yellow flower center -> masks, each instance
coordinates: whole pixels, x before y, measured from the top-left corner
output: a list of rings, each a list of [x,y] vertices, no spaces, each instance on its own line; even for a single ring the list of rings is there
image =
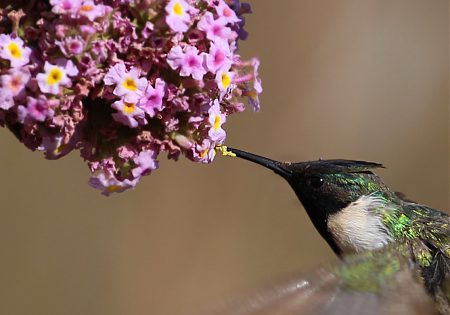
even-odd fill
[[[87,5],[82,5],[80,8],[81,11],[83,11],[87,12],[92,11],[94,7],[91,5],[85,4]]]
[[[229,75],[227,73],[223,73],[221,77],[222,84],[225,89],[228,88],[231,83],[231,79]]]
[[[209,151],[209,149],[205,149],[207,150],[203,150],[200,154],[200,158],[205,158],[207,155]]]
[[[63,73],[60,68],[54,67],[53,67],[48,74],[47,79],[47,84],[50,85],[58,84],[62,79],[63,77]]]
[[[137,87],[135,81],[131,78],[126,78],[122,84],[124,88],[132,91],[136,91],[137,89]]]
[[[128,114],[132,114],[135,110],[135,105],[134,103],[130,103],[124,102],[124,112]]]
[[[117,185],[112,185],[107,187],[107,191],[111,193],[118,191],[120,188],[121,190],[121,186]]]
[[[13,77],[10,82],[9,81],[8,87],[15,92],[19,91],[18,90],[21,86],[21,81],[19,77]]]
[[[177,15],[179,16],[183,15],[184,12],[182,7],[180,3],[178,2],[176,2],[173,8],[173,12]]]
[[[55,148],[55,150],[53,150],[53,153],[56,155],[60,154],[64,149],[65,147],[65,145],[63,144]]]
[[[22,56],[22,52],[18,44],[14,42],[10,42],[7,47],[12,57],[17,58],[15,59],[20,59]]]
[[[214,121],[213,129],[216,130],[220,128],[220,116],[218,115],[216,115]]]

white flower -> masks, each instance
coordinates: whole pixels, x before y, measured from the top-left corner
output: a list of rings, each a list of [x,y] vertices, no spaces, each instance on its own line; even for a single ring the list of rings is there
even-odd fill
[[[0,57],[4,59],[9,60],[11,67],[15,68],[16,67],[20,67],[28,63],[29,63],[29,58],[31,51],[31,49],[27,47],[24,47],[24,43],[22,39],[18,37],[13,38],[12,39],[10,35],[0,34]]]
[[[53,65],[46,61],[44,67],[44,73],[39,73],[36,78],[37,78],[39,88],[43,93],[58,94],[60,85],[67,86],[71,86],[71,81],[68,76],[75,76],[78,74],[78,70],[73,64],[70,60],[61,59],[57,61],[57,65]]]

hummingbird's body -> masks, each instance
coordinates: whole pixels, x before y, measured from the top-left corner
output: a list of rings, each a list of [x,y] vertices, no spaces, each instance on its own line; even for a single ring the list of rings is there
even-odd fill
[[[286,179],[300,200],[317,230],[339,257],[350,254],[368,255],[371,251],[386,250],[386,254],[374,255],[379,262],[381,257],[386,257],[389,248],[393,252],[392,257],[399,257],[399,261],[407,260],[404,265],[409,267],[419,283],[423,284],[426,290],[434,299],[440,314],[450,314],[450,220],[447,214],[419,204],[405,200],[398,194],[388,188],[372,170],[383,166],[379,164],[361,161],[339,160],[322,160],[298,163],[284,163],[275,161],[246,152],[234,149],[228,149],[239,157],[263,165]],[[380,263],[382,271],[371,270],[365,265],[357,264],[358,268],[350,269],[350,274],[355,275],[357,270],[363,270],[365,274],[376,272],[393,272],[400,263],[392,265]],[[394,263],[398,260],[390,258]],[[358,276],[359,281],[364,277]],[[358,286],[365,286],[359,282]]]

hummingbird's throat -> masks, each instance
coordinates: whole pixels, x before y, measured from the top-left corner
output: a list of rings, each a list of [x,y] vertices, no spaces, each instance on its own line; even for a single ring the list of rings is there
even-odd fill
[[[382,248],[391,242],[392,238],[383,222],[381,213],[378,213],[376,209],[385,208],[387,205],[376,197],[364,195],[354,202],[350,203],[347,207],[329,216],[327,222],[327,228],[337,245],[343,253],[348,254],[357,253]]]

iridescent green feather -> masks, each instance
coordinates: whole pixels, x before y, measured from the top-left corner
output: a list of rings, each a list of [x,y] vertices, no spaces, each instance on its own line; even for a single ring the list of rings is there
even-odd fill
[[[411,244],[417,260],[421,266],[428,266],[431,261],[431,250],[439,250],[450,260],[450,242],[449,217],[445,214],[425,206],[413,203],[404,203],[399,207],[386,207],[387,210],[383,211],[383,219],[385,224],[391,233],[395,240]]]
[[[395,244],[390,249],[386,248],[381,251],[371,251],[361,254],[353,256],[347,256],[344,264],[333,271],[341,279],[343,288],[355,291],[366,292],[379,293],[387,288],[401,269],[405,269],[408,261],[408,256],[402,246]]]

